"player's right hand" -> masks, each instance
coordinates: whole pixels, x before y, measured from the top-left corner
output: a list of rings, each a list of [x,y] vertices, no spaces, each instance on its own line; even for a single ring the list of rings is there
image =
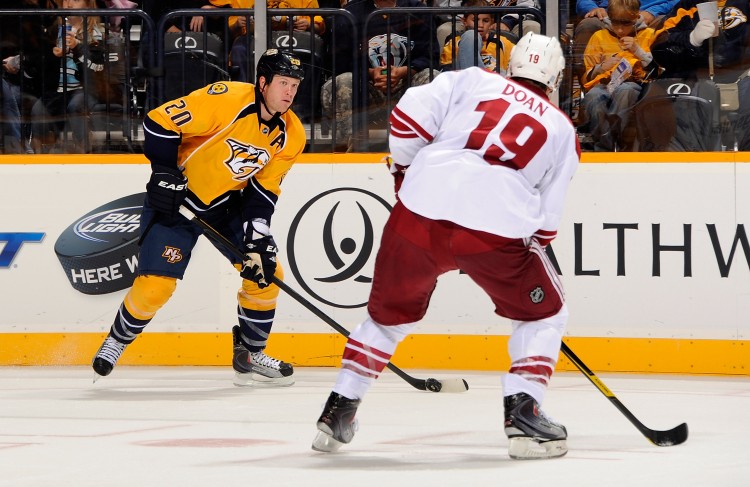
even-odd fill
[[[152,174],[150,179],[146,186],[148,204],[155,210],[168,216],[173,217],[177,215],[179,208],[186,196],[188,183],[187,179],[179,169],[163,166],[154,166]]]

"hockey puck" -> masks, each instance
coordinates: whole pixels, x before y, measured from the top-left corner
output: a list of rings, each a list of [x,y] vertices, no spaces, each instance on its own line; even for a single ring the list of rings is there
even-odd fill
[[[436,379],[432,378],[428,378],[425,382],[426,390],[427,390],[431,392],[440,392],[442,388],[442,385],[440,381]]]
[[[55,244],[54,250],[72,287],[82,293],[94,295],[105,294],[125,289],[131,286],[137,274],[138,243],[140,236],[140,219],[145,193],[138,193],[118,199],[97,208],[78,219],[59,236]]]

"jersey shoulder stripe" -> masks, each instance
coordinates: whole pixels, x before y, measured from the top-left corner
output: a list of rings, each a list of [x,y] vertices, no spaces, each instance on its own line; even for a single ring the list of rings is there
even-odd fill
[[[428,142],[432,141],[434,137],[419,124],[405,113],[398,107],[393,108],[390,119],[391,126],[395,128],[395,133],[392,134],[396,137],[409,138],[419,137]]]

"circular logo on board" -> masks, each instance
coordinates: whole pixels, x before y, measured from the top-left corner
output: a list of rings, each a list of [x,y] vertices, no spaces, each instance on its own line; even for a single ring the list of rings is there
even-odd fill
[[[287,240],[287,257],[290,270],[301,287],[313,297],[330,306],[349,309],[365,306],[369,296],[376,253],[375,249],[379,244],[383,227],[393,207],[382,198],[371,192],[358,188],[337,188],[319,194],[306,203],[299,211],[292,222]]]

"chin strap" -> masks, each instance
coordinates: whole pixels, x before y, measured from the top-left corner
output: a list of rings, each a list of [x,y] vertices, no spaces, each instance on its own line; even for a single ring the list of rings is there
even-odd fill
[[[265,99],[258,85],[255,85],[256,100],[260,100],[261,103],[268,113],[272,113],[265,101]],[[276,119],[280,118],[283,113],[281,112],[275,112],[267,123],[271,124]],[[259,109],[259,119],[261,119],[261,114]]]

